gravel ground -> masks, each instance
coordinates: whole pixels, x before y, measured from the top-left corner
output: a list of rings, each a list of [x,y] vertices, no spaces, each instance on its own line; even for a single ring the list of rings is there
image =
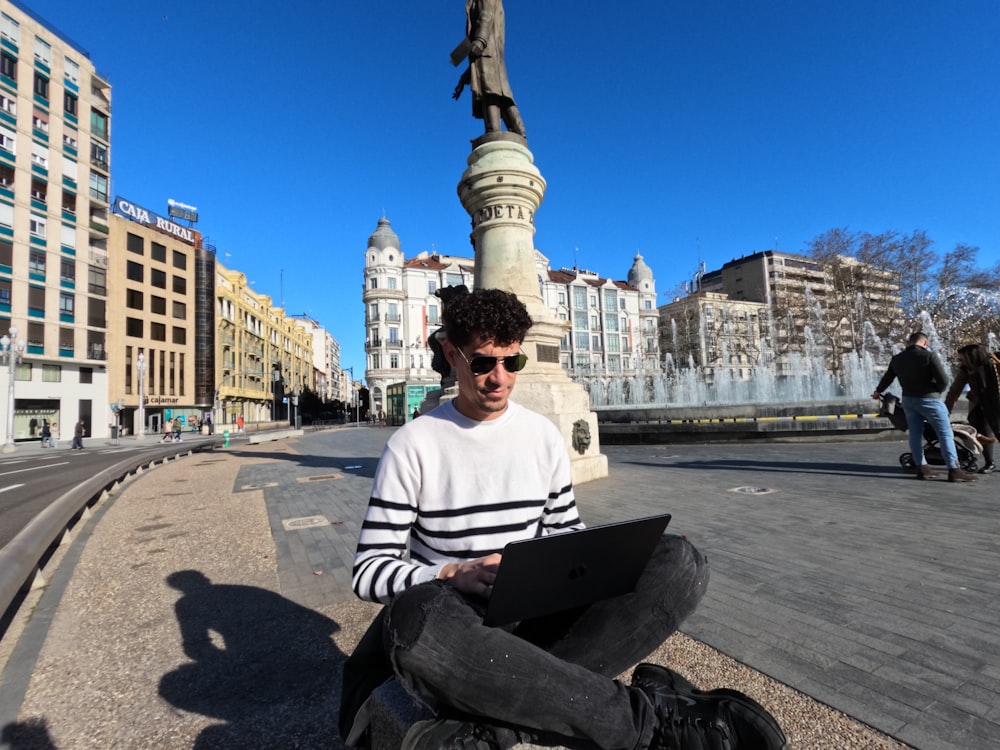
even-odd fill
[[[5,738],[18,750],[105,748],[343,748],[336,731],[340,665],[372,618],[376,606],[360,602],[310,611],[279,595],[273,545],[262,493],[232,491],[240,462],[250,459],[218,453],[195,455],[147,472],[124,486],[93,531],[49,631],[16,726],[5,728]],[[742,690],[773,712],[797,750],[908,747],[679,633],[670,639],[648,659],[677,670],[703,689],[726,687]]]

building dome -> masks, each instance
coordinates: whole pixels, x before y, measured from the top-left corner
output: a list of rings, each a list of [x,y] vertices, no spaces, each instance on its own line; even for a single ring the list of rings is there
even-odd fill
[[[653,281],[653,273],[649,266],[644,261],[641,255],[636,253],[633,264],[628,273],[627,280],[630,286],[638,287],[641,281]]]
[[[369,238],[368,243],[369,248],[375,248],[381,251],[391,248],[401,250],[399,238],[391,228],[391,224],[387,218],[384,217],[378,220],[378,227]]]

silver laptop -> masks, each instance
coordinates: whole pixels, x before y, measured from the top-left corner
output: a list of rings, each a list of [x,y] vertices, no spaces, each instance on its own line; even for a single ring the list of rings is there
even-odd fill
[[[631,592],[671,518],[670,513],[514,542],[505,547],[483,623],[493,626],[526,620],[585,605]]]

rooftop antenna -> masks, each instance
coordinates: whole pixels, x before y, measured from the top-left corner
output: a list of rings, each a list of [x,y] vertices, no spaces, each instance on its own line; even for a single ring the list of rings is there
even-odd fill
[[[281,307],[284,307],[283,288],[283,267],[280,271],[279,289],[281,302]]]
[[[579,248],[575,246],[574,251],[574,271],[578,273],[579,271],[578,258]]]

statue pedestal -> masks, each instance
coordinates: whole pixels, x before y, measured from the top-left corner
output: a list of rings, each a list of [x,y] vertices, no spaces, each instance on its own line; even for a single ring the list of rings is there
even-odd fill
[[[546,185],[523,138],[511,132],[489,133],[475,141],[458,189],[459,198],[472,219],[472,241],[475,251],[475,281],[477,288],[495,288],[514,293],[525,304],[534,323],[522,346],[529,359],[527,368],[519,375],[513,396],[514,400],[549,417],[563,434],[572,463],[574,484],[608,476],[607,458],[600,453],[596,414],[590,411],[588,394],[582,386],[572,382],[559,363],[560,344],[570,323],[556,320],[544,303],[537,275],[534,242],[534,215],[543,198]]]

